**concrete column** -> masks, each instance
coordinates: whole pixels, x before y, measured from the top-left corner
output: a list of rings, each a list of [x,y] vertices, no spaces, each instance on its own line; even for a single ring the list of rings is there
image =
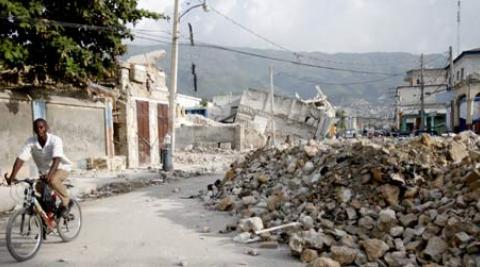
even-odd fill
[[[459,118],[460,114],[459,109],[457,98],[456,95],[453,101],[452,113],[453,121],[452,120],[453,124],[452,130],[459,126]]]
[[[467,116],[466,120],[467,128],[470,129],[472,124],[473,110],[473,100],[474,99],[471,98],[467,99]]]
[[[134,99],[128,97],[126,107],[126,113],[127,135],[128,151],[127,160],[129,168],[136,168],[139,166],[138,149],[138,138],[137,131],[138,133],[137,120],[137,116],[136,103]]]
[[[238,150],[242,150],[243,148],[244,133],[244,129],[243,125],[239,125],[236,125],[234,131],[234,140],[232,149]]]

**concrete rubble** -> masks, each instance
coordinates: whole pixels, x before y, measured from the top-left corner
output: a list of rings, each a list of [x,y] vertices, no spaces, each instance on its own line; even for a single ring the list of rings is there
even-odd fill
[[[373,141],[364,140],[324,143],[318,143],[313,140],[304,145],[287,148],[273,148],[254,151],[247,155],[243,161],[236,162],[226,174],[222,182],[216,184],[218,193],[202,196],[207,204],[223,211],[228,211],[240,219],[237,227],[228,226],[230,230],[236,229],[239,233],[234,239],[245,243],[258,242],[276,242],[288,244],[292,254],[311,266],[480,266],[480,137],[470,132],[466,132],[451,138],[435,138],[427,135],[407,140],[382,139]]]
[[[202,147],[193,148],[193,146],[184,149],[175,151],[174,157],[174,161],[178,169],[190,172],[194,171],[202,174],[223,173],[229,169],[232,162],[239,160],[242,156],[242,152],[229,149]]]
[[[96,199],[109,197],[134,191],[135,190],[151,186],[169,183],[171,180],[184,179],[200,175],[200,172],[187,172],[179,170],[176,170],[171,172],[161,172],[153,171],[148,175],[143,175],[143,177],[136,177],[129,180],[128,175],[120,174],[114,179],[94,187],[89,190],[89,192],[78,192],[78,196],[81,199]],[[176,187],[173,191],[175,192]]]

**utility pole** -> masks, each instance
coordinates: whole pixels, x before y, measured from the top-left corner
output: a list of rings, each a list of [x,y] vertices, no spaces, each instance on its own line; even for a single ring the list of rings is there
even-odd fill
[[[275,132],[274,113],[274,89],[273,74],[273,70],[272,66],[269,67],[270,77],[270,86],[271,104],[271,127],[272,145],[275,146]]]
[[[458,9],[457,10],[457,55],[459,55],[461,50],[461,42],[460,44],[461,38],[461,32],[460,34],[461,28],[461,0],[458,0],[457,5]]]
[[[196,5],[192,6],[180,15],[179,14],[179,0],[174,0],[173,24],[172,35],[171,60],[171,73],[169,90],[169,94],[168,135],[170,137],[171,163],[170,169],[173,169],[173,155],[175,148],[175,131],[176,109],[177,84],[178,68],[178,40],[180,35],[179,32],[179,27],[180,19],[190,11],[198,7],[203,7],[204,11],[207,12],[208,8],[205,0],[203,2]],[[193,46],[193,33],[190,25],[190,31],[191,42]],[[194,74],[194,66],[192,66],[192,71]]]
[[[420,112],[421,120],[420,131],[424,131],[425,129],[425,116],[424,97],[424,56],[422,52],[421,59],[421,71],[420,82],[421,96],[420,94],[421,108]]]
[[[448,82],[449,84],[450,90],[453,90],[454,84],[454,77],[453,60],[453,50],[452,46],[449,46],[449,65],[450,78]]]
[[[168,134],[170,138],[171,145],[170,146],[172,160],[172,164],[171,168],[173,169],[173,155],[175,147],[175,130],[176,108],[177,80],[178,68],[178,42],[179,34],[178,30],[179,18],[179,0],[175,0],[174,3],[173,24],[172,35],[171,60],[171,73],[169,91],[169,111],[168,118],[169,116],[168,125]]]
[[[454,90],[454,77],[453,58],[453,50],[452,46],[449,46],[449,74],[450,78],[448,81],[449,86],[449,90],[452,91]],[[456,116],[458,116],[458,112],[456,109],[457,104],[455,98],[452,102],[451,109],[451,114],[450,119],[451,121],[450,130],[454,130],[456,122]]]

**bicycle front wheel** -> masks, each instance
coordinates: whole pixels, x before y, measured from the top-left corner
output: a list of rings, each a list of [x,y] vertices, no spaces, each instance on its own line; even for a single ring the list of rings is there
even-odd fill
[[[28,260],[34,257],[40,248],[43,240],[43,231],[42,220],[36,213],[32,213],[22,208],[14,213],[9,219],[6,232],[6,241],[8,250],[13,257],[19,262]]]
[[[69,242],[75,239],[79,235],[82,225],[82,214],[80,206],[77,201],[72,199],[73,203],[69,213],[63,217],[60,218],[57,225],[57,230],[59,235],[64,242]]]

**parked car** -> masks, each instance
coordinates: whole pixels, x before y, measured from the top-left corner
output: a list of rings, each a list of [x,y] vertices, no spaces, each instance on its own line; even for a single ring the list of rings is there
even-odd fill
[[[344,138],[355,138],[356,136],[356,132],[353,130],[345,130],[345,131],[343,135]]]

